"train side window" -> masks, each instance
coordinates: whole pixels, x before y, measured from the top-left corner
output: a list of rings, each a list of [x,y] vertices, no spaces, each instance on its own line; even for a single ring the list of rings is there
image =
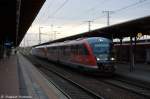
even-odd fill
[[[76,45],[76,55],[77,55],[81,54],[79,52],[79,45]]]
[[[64,53],[62,53],[65,57],[65,46],[62,47],[62,52]]]
[[[69,46],[71,47],[71,54],[73,54],[73,45]]]
[[[71,46],[69,44],[68,49],[68,53],[72,53],[71,52]],[[71,54],[69,54],[69,55],[70,55]]]
[[[81,55],[88,55],[88,51],[84,44],[80,44],[79,46],[78,44],[78,53]]]
[[[62,46],[60,46],[59,49],[60,56],[62,56]]]
[[[58,55],[60,55],[60,51],[61,47],[59,45],[57,48]]]
[[[83,48],[82,50],[82,45],[78,45],[78,53],[79,55],[83,55],[83,50],[82,52]]]
[[[77,51],[76,45],[73,46],[74,51],[74,55],[76,55]]]
[[[51,49],[52,48],[48,47],[48,52],[51,53]]]
[[[83,54],[85,55],[89,55],[89,53],[85,45],[83,45]]]
[[[57,50],[55,46],[53,49],[53,53],[54,51],[53,55],[54,53],[55,55]]]
[[[63,46],[61,46],[61,56],[63,56]]]
[[[52,53],[53,55],[55,50],[53,46],[52,48]]]
[[[69,47],[65,46],[65,55],[68,56],[68,48]]]
[[[75,45],[71,45],[71,52],[74,56],[76,53],[76,46]]]

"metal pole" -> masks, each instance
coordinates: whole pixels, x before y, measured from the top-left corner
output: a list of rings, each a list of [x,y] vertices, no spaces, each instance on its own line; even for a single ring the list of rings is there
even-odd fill
[[[39,28],[39,45],[40,43],[40,26]]]
[[[107,14],[107,26],[111,25],[110,24],[110,13],[114,12],[112,11],[104,11],[102,12]]]
[[[136,47],[137,43],[137,37],[135,35],[135,39],[134,44],[135,42],[134,51],[134,66],[136,62],[136,49],[137,45]]]
[[[29,46],[28,37],[27,35],[26,37],[27,41],[26,39],[27,44],[27,48]]]
[[[110,24],[110,14],[114,12],[112,11],[104,11],[102,12],[107,14],[107,26],[111,25]],[[112,33],[111,38],[113,41],[113,35]]]
[[[24,38],[24,48],[25,46],[25,36]]]
[[[51,24],[51,28],[50,37],[50,42],[53,38],[53,24]]]
[[[133,46],[133,42],[131,34],[130,36],[130,71],[132,72],[134,69],[134,57]]]
[[[109,26],[109,17],[110,19],[109,10],[107,13],[107,26]]]
[[[42,28],[44,27],[39,27],[39,44],[41,44],[41,28]]]
[[[87,21],[89,24],[89,33],[91,30],[91,22],[94,22],[92,21]]]
[[[86,21],[84,22],[88,22],[88,29],[90,33],[91,30],[91,22],[94,22],[92,21]]]
[[[119,53],[119,57],[120,61],[119,59],[120,63],[122,61],[122,57],[121,53],[122,49],[122,36],[120,39],[120,44]]]
[[[56,31],[54,31],[54,41],[56,38]]]

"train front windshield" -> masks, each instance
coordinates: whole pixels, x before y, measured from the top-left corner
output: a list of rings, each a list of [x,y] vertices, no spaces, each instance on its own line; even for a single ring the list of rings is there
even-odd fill
[[[92,46],[93,52],[97,59],[98,60],[108,60],[108,59],[110,56],[109,57],[111,49],[111,44],[109,43],[96,43],[92,44]]]

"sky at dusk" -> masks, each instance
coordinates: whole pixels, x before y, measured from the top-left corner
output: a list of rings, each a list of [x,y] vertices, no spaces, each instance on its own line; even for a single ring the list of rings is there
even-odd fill
[[[45,4],[44,4],[39,13],[32,24],[27,33],[21,44],[21,46],[31,46],[39,43],[39,30],[41,33],[41,41],[42,43],[51,40],[62,38],[68,36],[77,34],[82,33],[88,31],[88,21],[92,21],[91,24],[91,30],[107,26],[107,13],[104,11],[110,11],[110,22],[109,24],[111,25],[142,17],[149,16],[150,14],[150,0],[46,0]]]

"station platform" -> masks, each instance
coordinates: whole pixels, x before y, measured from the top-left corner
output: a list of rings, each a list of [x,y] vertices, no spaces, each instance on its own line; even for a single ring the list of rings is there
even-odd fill
[[[50,82],[32,65],[29,61],[20,54],[16,54],[18,55],[13,55],[4,59],[0,62],[0,99],[25,99],[23,98],[30,99],[68,99],[68,97],[66,96]]]
[[[121,63],[123,64],[116,64],[116,68],[117,66],[116,70],[115,74],[116,72],[116,74],[121,76],[122,77],[128,78],[134,81],[136,81],[140,82],[144,84],[145,82],[145,84],[149,84],[150,86],[150,64],[142,63],[144,64],[140,63],[135,64],[135,65],[131,70],[130,65],[131,64],[125,63]]]

